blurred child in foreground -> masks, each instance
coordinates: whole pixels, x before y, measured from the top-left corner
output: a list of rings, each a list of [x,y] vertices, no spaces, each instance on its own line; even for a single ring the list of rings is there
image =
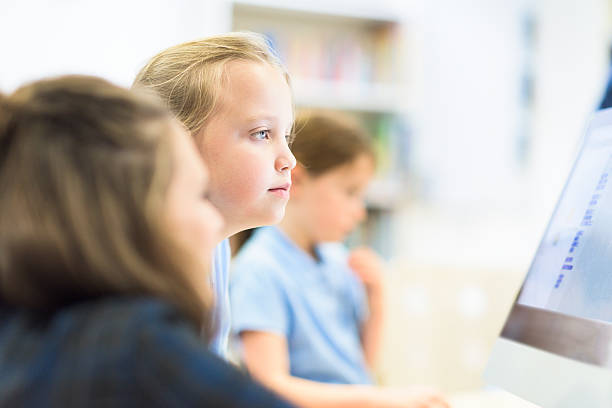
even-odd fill
[[[211,353],[207,343],[215,332],[212,316],[213,298],[209,283],[210,258],[224,222],[207,198],[208,174],[187,132],[154,97],[133,93],[97,78],[74,76],[40,81],[24,86],[5,98],[0,94],[0,302],[0,407],[196,406],[227,407],[243,406],[286,407],[285,403]]]

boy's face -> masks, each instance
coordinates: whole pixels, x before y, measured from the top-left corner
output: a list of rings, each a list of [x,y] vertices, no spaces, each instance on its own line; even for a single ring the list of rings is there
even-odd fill
[[[295,165],[296,161],[288,146],[286,137],[290,134],[293,118],[291,92],[284,78],[278,69],[268,64],[244,61],[236,61],[228,64],[228,80],[222,90],[218,109],[197,137],[200,151],[209,168],[210,176],[210,200],[221,212],[226,222],[225,237],[251,227],[277,223],[282,219],[288,198],[291,181],[291,170]]]
[[[341,241],[365,218],[364,193],[374,173],[374,165],[372,159],[366,155],[360,155],[351,162],[347,164],[339,166],[313,178],[307,175],[300,183],[299,203],[302,210],[302,219],[307,221],[310,235],[312,242]]]

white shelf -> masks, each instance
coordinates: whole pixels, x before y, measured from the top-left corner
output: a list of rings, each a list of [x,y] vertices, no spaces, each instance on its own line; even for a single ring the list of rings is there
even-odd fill
[[[405,116],[410,102],[405,91],[400,60],[402,43],[399,37],[403,31],[399,29],[407,22],[406,3],[389,0],[354,0],[349,3],[338,0],[236,0],[231,2],[233,9],[233,30],[251,30],[268,35],[277,50],[284,58],[290,72],[295,104],[299,108],[326,109],[349,112],[362,120],[379,140],[380,148],[395,149],[392,144],[395,139],[394,116]],[[366,206],[373,216],[364,225],[358,239],[366,242],[388,256],[391,252],[389,237],[396,212],[406,203],[406,183],[402,180],[405,176],[396,174],[397,168],[382,172],[371,182],[365,197]],[[394,160],[394,154],[389,154],[388,160]]]
[[[403,185],[400,181],[389,177],[377,178],[371,182],[366,193],[366,205],[368,208],[391,211],[397,208],[406,197],[405,187]]]
[[[399,113],[400,109],[399,96],[397,90],[393,85],[381,83],[361,83],[337,82],[333,81],[292,78],[292,84],[295,96],[296,105],[303,107],[336,109],[361,112],[380,113]]]
[[[304,13],[317,14],[325,18],[341,18],[355,20],[361,20],[366,23],[395,23],[399,22],[398,16],[397,3],[383,0],[385,6],[381,8],[380,0],[376,2],[360,0],[353,0],[348,7],[346,3],[338,1],[320,0],[295,0],[291,1],[283,0],[237,0],[232,3],[240,8],[264,8],[272,10],[279,14],[285,13],[293,15],[298,14],[303,15]]]

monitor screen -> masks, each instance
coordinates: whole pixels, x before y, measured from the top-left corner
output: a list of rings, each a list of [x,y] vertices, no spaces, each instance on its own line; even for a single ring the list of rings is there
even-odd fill
[[[590,121],[575,162],[522,286],[501,333],[495,343],[484,374],[485,381],[545,407],[565,408],[586,407],[612,407],[612,108],[596,113]]]
[[[577,161],[538,250],[517,301],[520,304],[539,308],[583,318],[612,322],[612,124],[595,128],[590,132]]]

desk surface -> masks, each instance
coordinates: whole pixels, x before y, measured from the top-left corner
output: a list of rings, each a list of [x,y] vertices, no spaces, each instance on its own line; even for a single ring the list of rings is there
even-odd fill
[[[536,405],[525,401],[509,393],[499,390],[493,391],[484,391],[454,394],[449,399],[452,408],[540,408]]]

